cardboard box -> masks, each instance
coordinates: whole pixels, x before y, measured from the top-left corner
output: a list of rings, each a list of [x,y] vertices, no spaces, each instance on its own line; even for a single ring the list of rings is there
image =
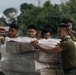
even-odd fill
[[[10,61],[19,60],[27,60],[25,59],[30,60],[34,60],[35,58],[34,53],[35,55],[35,52],[31,52],[23,53],[13,54],[5,52],[5,50],[2,50],[2,60],[1,58],[2,62],[4,60],[12,60]]]
[[[60,63],[61,59],[61,54],[59,53],[48,54],[41,51],[39,51],[35,53],[35,57],[37,57],[37,60],[41,62],[58,62],[59,61]]]
[[[21,49],[20,42],[12,41],[8,41],[10,42],[6,42],[6,52],[9,53],[20,53],[21,51],[20,52]]]
[[[41,69],[40,71],[40,75],[64,75],[63,70],[59,69]]]
[[[13,61],[7,60],[3,61],[1,61],[1,64],[2,70],[9,71],[24,72],[36,72],[35,69],[35,64],[34,60],[15,60]]]
[[[39,51],[40,52],[36,52],[35,55],[36,60],[39,62],[47,63],[49,66],[49,68],[61,68],[62,70],[62,66],[61,55],[60,53],[49,54]]]
[[[29,43],[25,43],[21,42],[21,52],[26,52],[35,51],[37,49],[33,49],[35,48]]]
[[[8,41],[10,42],[6,42],[6,52],[9,53],[20,53],[29,52],[36,51],[36,49],[34,49],[34,48],[30,43],[26,43],[13,41]]]

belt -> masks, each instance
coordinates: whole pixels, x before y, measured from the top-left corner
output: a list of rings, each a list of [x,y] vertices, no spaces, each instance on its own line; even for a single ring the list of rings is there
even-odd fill
[[[76,69],[76,67],[72,67],[72,68],[65,69],[64,72],[66,72],[71,71]]]

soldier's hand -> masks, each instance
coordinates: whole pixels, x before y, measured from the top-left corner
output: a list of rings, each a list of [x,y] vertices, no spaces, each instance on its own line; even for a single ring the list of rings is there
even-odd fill
[[[36,40],[34,41],[32,41],[30,42],[35,49],[38,44],[38,41]]]

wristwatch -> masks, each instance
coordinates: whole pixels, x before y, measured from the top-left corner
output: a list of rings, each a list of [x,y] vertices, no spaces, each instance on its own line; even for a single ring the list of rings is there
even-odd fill
[[[38,45],[37,44],[36,49],[39,49],[41,47]]]

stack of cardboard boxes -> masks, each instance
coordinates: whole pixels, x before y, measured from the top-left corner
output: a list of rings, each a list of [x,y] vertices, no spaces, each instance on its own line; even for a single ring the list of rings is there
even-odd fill
[[[8,59],[5,59],[1,60],[1,67],[3,72],[7,75],[62,75],[63,73],[62,67],[61,64],[60,55],[59,53],[53,54],[50,55],[42,52],[36,49],[34,49],[30,43],[24,42],[10,41],[6,43],[6,48],[5,53],[9,54],[5,56],[7,57],[3,57]],[[55,45],[59,42],[54,41],[52,41],[48,40],[51,42],[45,41],[43,41],[39,40],[39,44],[45,47],[51,48],[49,47],[51,46],[55,47]],[[54,44],[52,43],[54,42]]]

